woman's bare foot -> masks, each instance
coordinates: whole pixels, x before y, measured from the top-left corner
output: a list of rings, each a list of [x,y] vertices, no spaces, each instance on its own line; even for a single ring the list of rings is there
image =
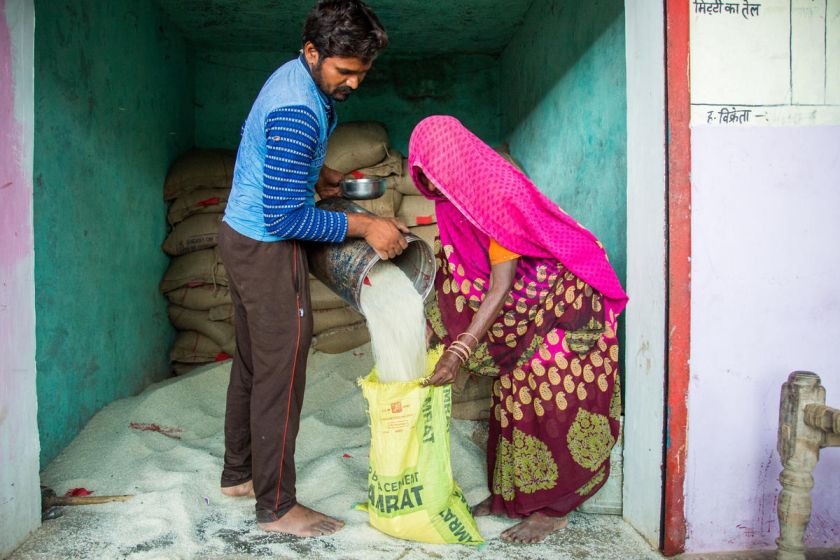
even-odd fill
[[[330,535],[338,531],[344,526],[343,522],[301,505],[297,504],[282,517],[270,523],[258,523],[259,527],[265,531],[285,533],[302,537],[309,537]]]
[[[487,516],[491,514],[491,510],[492,496],[490,496],[484,500],[471,508],[472,515],[475,517]]]
[[[231,487],[222,487],[220,492],[224,495],[230,497],[248,497],[255,498],[255,495],[253,485],[253,480],[248,480],[250,481]]]
[[[538,513],[534,513],[516,525],[508,529],[501,534],[502,541],[523,544],[530,544],[540,542],[553,532],[565,528],[567,523],[567,517],[551,517]]]

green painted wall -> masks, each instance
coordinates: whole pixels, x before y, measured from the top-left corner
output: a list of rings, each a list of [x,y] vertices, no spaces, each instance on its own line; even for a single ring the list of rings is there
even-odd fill
[[[516,157],[540,189],[601,239],[622,282],[626,276],[626,71],[623,0],[556,1],[535,0],[522,27],[502,55],[501,74],[502,131]]]
[[[450,114],[459,118],[470,128],[488,142],[497,143],[501,137],[499,126],[499,62],[497,57],[482,55],[459,55],[426,59],[409,59],[385,53],[375,64],[365,81],[351,99],[338,105],[339,121],[364,120],[379,120],[387,125],[393,145],[405,154],[411,130],[424,117],[434,114]],[[241,127],[255,98],[267,77],[279,66],[297,54],[291,53],[204,51],[197,55],[196,74],[196,144],[203,147],[221,147],[234,148],[238,145]]]
[[[173,156],[192,146],[194,135],[192,99],[193,62],[190,48],[151,0],[75,0],[63,2],[40,0],[36,1],[35,112],[35,191],[34,198],[38,416],[41,441],[41,463],[44,467],[61,451],[96,411],[116,398],[129,395],[168,375],[167,350],[173,336],[157,285],[169,262],[159,247],[167,231],[161,185]]]

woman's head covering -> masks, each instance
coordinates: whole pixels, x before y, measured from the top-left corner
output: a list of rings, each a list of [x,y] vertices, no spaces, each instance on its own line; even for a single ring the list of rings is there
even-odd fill
[[[430,199],[441,200],[443,195],[477,228],[504,247],[523,256],[557,259],[577,276],[617,304],[616,312],[623,308],[627,298],[601,244],[596,237],[539,191],[527,177],[467,129],[453,116],[431,116],[422,121],[414,128],[409,145],[409,168],[413,181],[422,194]],[[440,194],[430,192],[419,179],[418,168],[436,187]]]

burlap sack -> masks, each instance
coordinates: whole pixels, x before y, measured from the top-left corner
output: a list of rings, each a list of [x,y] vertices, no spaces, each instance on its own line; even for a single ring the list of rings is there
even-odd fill
[[[173,201],[168,210],[167,219],[170,225],[174,225],[195,214],[218,213],[223,213],[230,193],[230,189],[201,189],[181,195]]]
[[[485,420],[489,418],[491,399],[491,394],[494,378],[487,376],[470,376],[462,370],[457,374],[452,391],[452,416],[459,419],[470,420]]]
[[[403,167],[403,156],[397,150],[389,149],[386,158],[377,164],[372,166],[356,170],[354,170],[367,177],[371,177],[382,178],[401,174]]]
[[[212,308],[233,303],[228,288],[223,286],[203,285],[192,288],[180,288],[167,293],[166,296],[171,303],[190,309],[199,310],[208,310]]]
[[[403,158],[402,165],[402,173],[398,176],[388,178],[389,185],[404,195],[411,195],[422,196],[415,186],[408,169],[408,160]]]
[[[163,251],[171,256],[178,256],[204,249],[208,249],[217,246],[218,229],[224,215],[220,213],[214,214],[198,214],[190,217],[175,225],[162,245]]]
[[[174,344],[170,352],[170,359],[172,362],[191,363],[206,363],[215,361],[217,357],[222,351],[221,347],[208,337],[198,332],[192,331],[183,331],[178,333]]]
[[[234,308],[233,304],[224,304],[219,306],[213,307],[208,310],[208,316],[211,321],[225,321],[232,324],[233,320]]]
[[[232,181],[236,155],[234,151],[215,149],[193,149],[180,157],[171,167],[167,176],[164,187],[164,200],[172,200],[186,193],[201,189],[230,189]]]
[[[439,232],[437,224],[432,224],[434,225],[409,227],[411,233],[418,236],[434,247],[435,238],[437,237]]]
[[[490,397],[463,402],[453,402],[452,409],[452,417],[457,419],[466,420],[488,420],[489,418],[491,403]]]
[[[341,308],[313,311],[313,318],[314,322],[313,329],[313,334],[317,335],[331,329],[352,325],[364,320],[364,317],[351,307],[347,306]]]
[[[384,217],[395,217],[398,209],[400,206],[403,195],[393,189],[386,189],[385,193],[380,198],[369,200],[355,200],[354,203],[379,216]]]
[[[344,300],[319,280],[310,275],[309,282],[312,310],[322,310],[339,308],[347,305]]]
[[[201,364],[193,363],[188,363],[172,362],[170,366],[173,374],[177,376],[185,375],[196,369]]]
[[[376,122],[350,122],[339,124],[330,138],[324,165],[345,174],[355,170],[371,167],[381,162],[386,158],[389,142],[387,130],[383,124]]]
[[[192,331],[197,332],[207,337],[220,346],[222,350],[231,356],[235,350],[235,340],[234,327],[227,322],[210,320],[208,311],[202,311],[192,310],[169,304],[168,309],[169,320],[175,329],[181,331]]]
[[[159,286],[161,292],[166,293],[184,287],[194,287],[208,284],[214,286],[221,285],[228,286],[228,278],[217,249],[213,248],[194,252],[173,258],[167,271]]]
[[[330,354],[336,354],[348,351],[364,344],[370,341],[370,336],[364,321],[353,325],[328,330],[314,337],[312,343],[312,347],[314,350]]]
[[[399,210],[396,217],[410,227],[436,224],[435,204],[434,201],[429,200],[422,196],[403,196]]]

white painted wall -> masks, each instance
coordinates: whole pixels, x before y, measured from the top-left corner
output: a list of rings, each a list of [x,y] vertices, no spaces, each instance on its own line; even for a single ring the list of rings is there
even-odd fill
[[[689,551],[732,550],[771,547],[777,535],[776,506],[781,466],[776,447],[780,387],[792,370],[803,369],[820,373],[831,405],[840,406],[840,370],[836,347],[840,334],[840,245],[840,126],[730,129],[700,126],[692,132],[692,333],[686,504]],[[824,450],[815,475],[814,512],[807,536],[809,546],[840,546],[840,449]]]
[[[663,417],[665,396],[666,272],[666,205],[665,88],[663,2],[625,2],[627,78],[627,166],[627,289],[630,299],[626,312],[626,351],[624,481],[624,517],[655,547],[659,547],[662,491]]]
[[[758,18],[727,14],[693,14],[691,33],[692,103],[692,289],[691,368],[685,496],[689,552],[772,548],[778,533],[776,506],[781,466],[776,449],[780,387],[792,370],[805,369],[820,374],[831,405],[840,406],[840,369],[836,347],[840,334],[840,110],[832,101],[835,90],[840,92],[840,73],[828,62],[840,57],[840,0],[764,0]],[[805,540],[809,547],[840,547],[840,449],[826,449],[816,469],[813,515]],[[721,109],[748,113],[748,120],[720,123]]]
[[[33,0],[0,0],[0,557],[5,557],[33,530],[40,525],[39,450],[36,416],[35,370],[34,253],[32,221],[32,200],[34,13]]]

